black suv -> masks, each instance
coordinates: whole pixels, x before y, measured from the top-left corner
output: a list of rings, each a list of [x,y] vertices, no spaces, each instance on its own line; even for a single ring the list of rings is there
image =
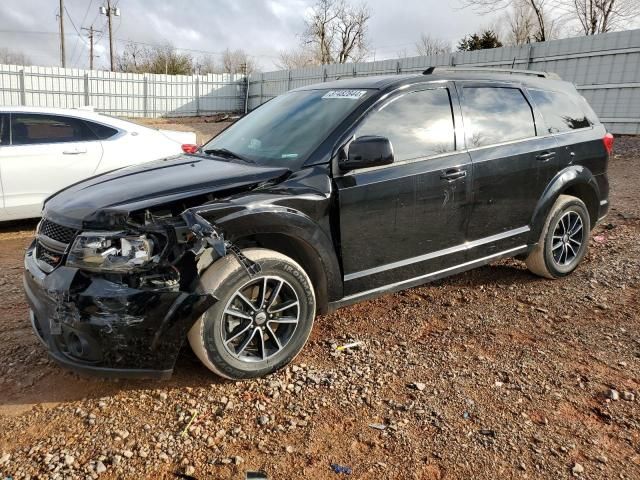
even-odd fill
[[[316,315],[358,301],[451,275],[506,257],[520,256],[534,274],[555,279],[573,272],[585,255],[591,230],[608,210],[607,164],[614,140],[572,85],[542,72],[430,69],[420,75],[365,77],[307,86],[274,98],[211,140],[196,153],[113,171],[73,185],[46,200],[36,238],[26,254],[24,283],[34,329],[56,361],[73,369],[122,376],[170,376],[179,351],[186,338],[201,361],[216,374],[236,380],[264,375],[289,363],[304,346]]]

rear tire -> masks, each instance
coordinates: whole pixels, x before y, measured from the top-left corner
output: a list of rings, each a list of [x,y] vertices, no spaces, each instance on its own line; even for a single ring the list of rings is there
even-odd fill
[[[573,272],[581,262],[588,248],[590,232],[590,218],[586,206],[579,198],[567,195],[560,195],[552,207],[545,221],[541,235],[537,245],[528,256],[526,260],[527,267],[533,273],[539,276],[551,279],[561,278]]]
[[[314,289],[306,272],[293,259],[272,250],[253,248],[242,251],[244,255],[261,266],[261,273],[251,277],[233,254],[228,255],[217,261],[202,275],[201,281],[206,291],[216,296],[218,300],[193,326],[188,335],[189,342],[194,352],[207,368],[225,378],[236,380],[260,377],[273,372],[291,362],[304,346],[312,329],[316,308]]]

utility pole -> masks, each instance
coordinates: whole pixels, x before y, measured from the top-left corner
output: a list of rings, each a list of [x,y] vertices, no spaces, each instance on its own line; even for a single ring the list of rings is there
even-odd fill
[[[87,29],[87,28],[82,27],[82,29],[88,31],[88,36],[90,43],[90,47],[89,60],[90,70],[94,70],[94,34],[95,32],[92,24],[91,27]]]
[[[109,42],[110,52],[110,59],[111,71],[115,71],[114,52],[113,44],[112,19],[113,16],[120,16],[120,12],[119,8],[111,7],[111,0],[107,0],[107,6],[100,7],[100,13],[108,17]]]
[[[66,66],[65,46],[64,31],[64,0],[59,0],[59,20],[60,40],[60,44],[61,64],[64,69]]]

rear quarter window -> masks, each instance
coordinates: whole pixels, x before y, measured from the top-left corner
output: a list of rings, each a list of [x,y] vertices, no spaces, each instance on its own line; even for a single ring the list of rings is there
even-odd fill
[[[536,136],[536,131],[532,108],[520,89],[514,87],[472,86],[463,88],[463,109],[467,147],[473,148],[534,137]]]
[[[98,139],[105,140],[112,137],[118,133],[118,130],[108,126],[96,123],[90,121],[86,121],[86,122],[90,129],[94,132]]]
[[[549,133],[560,133],[582,128],[586,128],[591,127],[592,123],[588,118],[584,108],[579,102],[579,98],[574,98],[566,93],[533,89],[529,89],[529,94],[542,115]]]

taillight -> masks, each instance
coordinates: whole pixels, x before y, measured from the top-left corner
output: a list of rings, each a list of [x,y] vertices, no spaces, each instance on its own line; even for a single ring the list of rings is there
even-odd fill
[[[190,154],[194,154],[198,151],[199,147],[198,145],[194,144],[182,144],[182,149],[184,153]]]
[[[608,154],[611,155],[613,150],[614,142],[614,136],[610,133],[606,133],[606,134],[603,139],[603,142]]]

